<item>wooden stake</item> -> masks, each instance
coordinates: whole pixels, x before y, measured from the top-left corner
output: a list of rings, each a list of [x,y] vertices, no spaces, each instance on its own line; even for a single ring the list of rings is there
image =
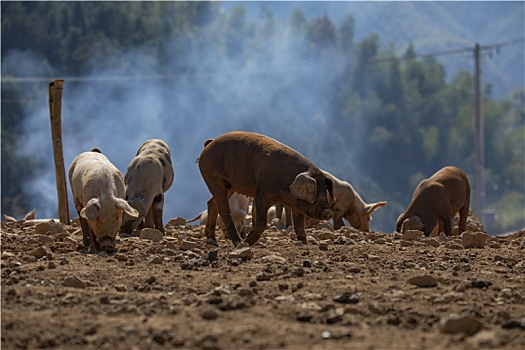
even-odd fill
[[[49,101],[52,137],[54,158],[56,174],[56,178],[58,201],[58,209],[60,222],[64,224],[70,224],[67,191],[67,187],[63,155],[61,117],[62,94],[64,81],[55,79],[54,81],[49,84]]]

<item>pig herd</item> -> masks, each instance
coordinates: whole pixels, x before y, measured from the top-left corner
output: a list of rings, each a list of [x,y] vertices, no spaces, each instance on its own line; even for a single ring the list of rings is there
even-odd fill
[[[298,239],[307,244],[305,227],[312,220],[333,220],[334,230],[344,225],[344,218],[356,229],[368,231],[372,212],[385,205],[385,201],[366,204],[349,183],[338,179],[329,173],[320,169],[297,151],[269,137],[252,132],[234,131],[206,141],[197,162],[202,176],[212,196],[207,203],[207,210],[188,222],[200,219],[205,226],[204,230],[208,244],[217,245],[215,230],[218,223],[235,246],[243,240],[251,246],[257,242],[266,228],[269,212],[276,209],[279,218],[283,207],[287,215],[287,226],[292,224]],[[137,228],[152,227],[164,232],[163,219],[164,193],[172,186],[174,175],[169,146],[162,139],[151,139],[143,143],[129,164],[125,176],[96,148],[78,155],[73,161],[69,169],[69,179],[83,235],[84,247],[110,252],[115,250],[115,240],[118,233],[130,233]],[[412,229],[422,230],[427,236],[437,228],[451,236],[453,216],[459,211],[459,231],[464,232],[469,208],[470,188],[467,176],[458,168],[449,166],[442,169],[418,185],[406,211],[400,215],[396,223],[396,231],[401,232]],[[245,220],[252,220],[253,230],[245,232]],[[252,211],[248,211],[248,197],[252,202]]]

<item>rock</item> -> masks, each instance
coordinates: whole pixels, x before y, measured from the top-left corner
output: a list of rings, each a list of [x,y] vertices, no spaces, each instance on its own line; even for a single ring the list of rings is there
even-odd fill
[[[444,242],[448,242],[449,239],[444,232],[440,232],[438,237],[439,241]]]
[[[317,229],[322,230],[327,230],[333,232],[334,230],[332,225],[325,221],[323,221],[319,223]]]
[[[159,256],[156,256],[154,257],[147,262],[150,264],[161,264],[163,260],[163,258]]]
[[[49,261],[48,264],[48,269],[54,269],[56,268],[56,264],[52,261]]]
[[[80,288],[82,289],[87,287],[87,282],[74,275],[73,275],[65,278],[63,283],[61,284],[66,287]]]
[[[126,292],[127,290],[126,286],[122,284],[119,284],[115,285],[115,290],[121,292]]]
[[[282,264],[286,263],[288,261],[286,259],[280,256],[276,255],[268,255],[263,257],[262,256],[262,261],[269,263],[273,263]]]
[[[143,239],[150,240],[154,242],[161,242],[164,236],[162,232],[156,229],[150,228],[145,228],[140,231],[140,238]]]
[[[482,232],[474,232],[466,231],[461,235],[462,239],[462,246],[465,248],[484,248],[486,242],[490,237],[490,236]]]
[[[219,315],[219,313],[216,308],[212,307],[206,307],[205,309],[201,311],[200,315],[203,319],[210,320],[216,319]]]
[[[484,326],[482,322],[470,316],[466,315],[460,315],[452,314],[452,315],[442,318],[440,322],[440,331],[443,333],[455,334],[458,333],[464,333],[470,336],[475,334],[481,330]]]
[[[280,219],[276,218],[275,218],[271,221],[270,226],[270,227],[274,227],[278,229],[279,230],[285,230],[287,228],[285,224]]]
[[[427,245],[435,247],[439,247],[440,243],[436,238],[432,238],[426,237],[421,239],[421,242]]]
[[[335,302],[346,304],[357,304],[359,301],[359,295],[354,293],[347,292],[336,296],[333,299],[334,303]]]
[[[39,259],[45,256],[46,256],[48,260],[51,260],[53,258],[53,254],[51,250],[48,246],[43,245],[33,250],[31,253],[35,258]]]
[[[418,286],[419,287],[426,288],[433,287],[437,286],[438,283],[436,278],[430,275],[422,275],[420,276],[416,276],[412,277],[407,280],[407,283]]]
[[[319,240],[323,241],[324,240],[334,240],[334,234],[330,231],[326,229],[322,229],[317,236]]]
[[[197,249],[197,244],[193,242],[187,240],[183,240],[181,243],[179,248],[182,250],[186,251],[190,251],[195,249],[196,247]]]
[[[409,241],[418,240],[419,238],[424,236],[424,234],[422,231],[416,230],[408,230],[404,232],[402,239],[405,240]]]
[[[463,249],[463,248],[462,244],[459,243],[454,241],[450,241],[446,243],[445,246],[448,249],[459,250]]]
[[[319,243],[319,249],[323,251],[328,251],[328,244],[329,246],[328,242],[324,241],[323,241]]]
[[[367,256],[368,260],[373,261],[380,261],[381,259],[381,257],[379,256],[373,255],[369,255]]]
[[[254,252],[251,248],[247,247],[248,248],[242,248],[233,250],[228,256],[231,259],[237,259],[239,258],[243,260],[249,260],[253,258],[254,256]]]
[[[63,226],[59,223],[56,222],[52,220],[50,220],[50,221],[37,224],[35,227],[35,234],[37,234],[41,235],[51,233],[51,234],[55,234],[59,233],[63,231]]]

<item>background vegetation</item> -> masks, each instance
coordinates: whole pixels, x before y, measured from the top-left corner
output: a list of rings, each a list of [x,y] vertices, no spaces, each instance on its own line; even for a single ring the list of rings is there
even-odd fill
[[[83,96],[101,88],[93,77],[107,77],[106,85],[115,84],[106,92],[97,92],[109,100],[130,102],[135,97],[127,92],[131,81],[111,80],[116,77],[137,77],[139,83],[162,80],[161,104],[147,109],[156,113],[148,123],[152,128],[177,130],[167,135],[181,156],[194,160],[204,139],[232,129],[252,130],[270,135],[292,146],[311,159],[320,167],[353,184],[366,201],[388,200],[388,205],[374,216],[373,229],[391,232],[396,218],[406,207],[418,182],[445,165],[457,165],[467,173],[474,188],[474,117],[473,74],[467,70],[458,70],[450,77],[438,57],[420,58],[413,45],[407,45],[400,54],[394,45],[384,46],[379,34],[371,33],[356,41],[356,20],[351,13],[342,14],[336,25],[326,13],[309,18],[297,7],[285,20],[262,5],[255,20],[244,5],[229,4],[226,12],[218,2],[7,2],[2,1],[2,214],[18,215],[36,206],[50,206],[44,195],[25,185],[39,177],[52,160],[26,150],[21,145],[36,137],[36,130],[31,127],[35,103],[46,109],[46,101],[35,101],[48,91],[36,77],[73,77],[73,89]],[[485,85],[484,110],[486,133],[486,206],[496,214],[496,221],[484,220],[492,234],[520,229],[525,226],[525,91],[523,87],[497,100],[490,97],[491,84]],[[174,199],[177,215],[189,217],[201,210],[208,195],[206,189],[189,187],[199,205],[188,208],[182,195]],[[92,108],[84,105],[73,113],[76,119],[64,127],[77,139],[83,122],[93,119]],[[134,113],[130,107],[122,117],[117,113],[110,118],[121,121]],[[175,163],[179,183],[184,183],[184,171]],[[65,151],[76,154],[91,147],[86,146]],[[128,159],[140,143],[134,140]],[[191,133],[194,140],[185,142],[183,136]],[[119,166],[124,172],[128,158]],[[11,75],[30,79],[8,79]]]

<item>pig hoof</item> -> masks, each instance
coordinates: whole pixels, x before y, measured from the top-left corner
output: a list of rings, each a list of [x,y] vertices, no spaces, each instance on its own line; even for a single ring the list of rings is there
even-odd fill
[[[215,246],[218,247],[218,244],[216,240],[211,238],[209,238],[206,240],[206,244],[209,245]]]

